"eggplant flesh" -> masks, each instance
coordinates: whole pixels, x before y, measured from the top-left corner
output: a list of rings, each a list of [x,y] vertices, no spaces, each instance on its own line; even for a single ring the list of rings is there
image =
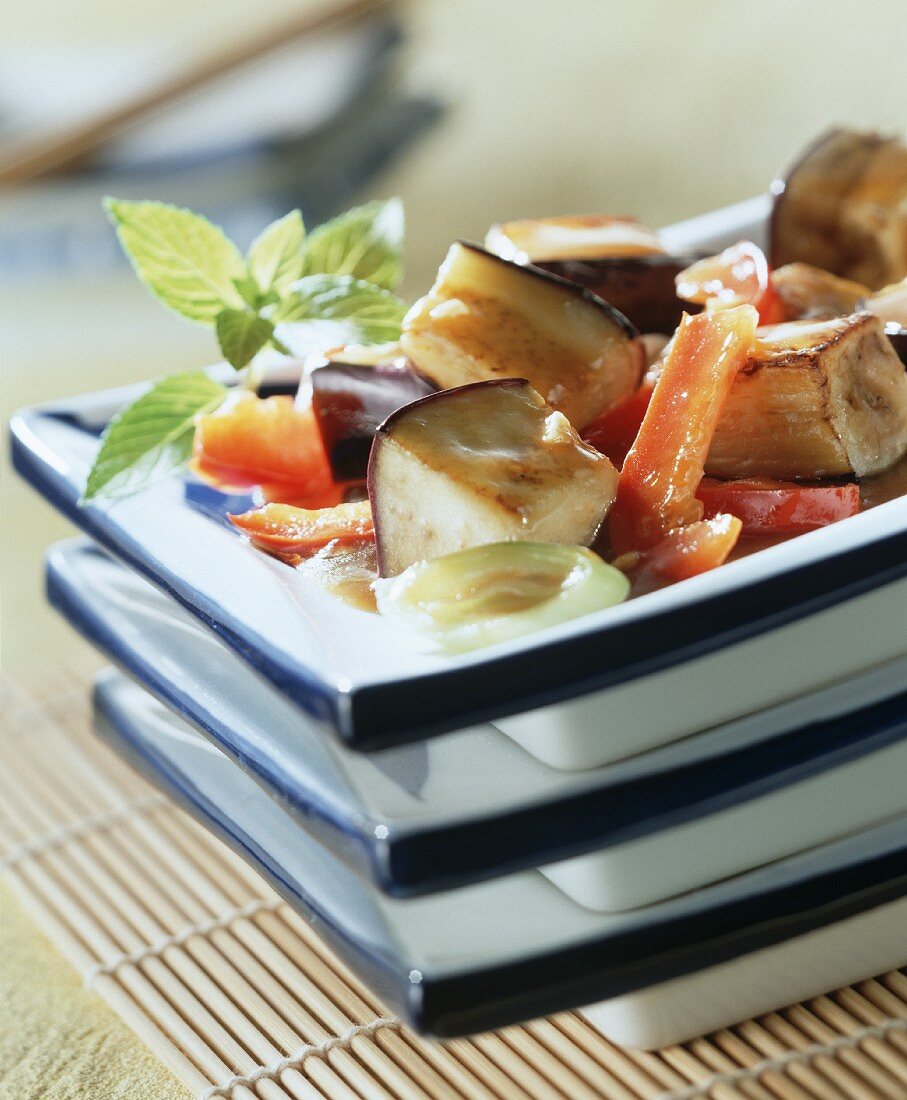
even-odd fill
[[[600,215],[573,215],[511,221],[491,228],[486,236],[486,246],[489,251],[514,262],[539,264],[562,259],[599,259],[605,257],[626,257],[662,253],[664,250],[657,232],[641,224],[634,218]]]
[[[865,312],[828,321],[787,323],[759,328],[757,349],[735,379],[714,436],[705,467],[707,475],[723,478],[764,476],[782,480],[871,475],[887,469],[907,452],[907,377],[879,319]]]
[[[583,442],[563,415],[551,409],[524,379],[483,382],[441,391],[398,410],[378,429],[369,464],[368,487],[374,517],[380,575],[395,576],[416,562],[483,544],[507,541],[527,541],[590,545],[615,497],[618,473],[608,460]]]
[[[770,228],[772,266],[776,268],[798,260],[877,289],[907,276],[907,148],[898,138],[840,129],[829,132],[807,150],[782,183],[778,181]]]
[[[401,346],[418,371],[443,389],[491,379],[526,378],[552,408],[561,412],[579,429],[637,389],[644,369],[644,354],[633,325],[618,311],[582,287],[534,268],[514,264],[473,245],[453,244],[430,292],[415,304],[404,319]]]

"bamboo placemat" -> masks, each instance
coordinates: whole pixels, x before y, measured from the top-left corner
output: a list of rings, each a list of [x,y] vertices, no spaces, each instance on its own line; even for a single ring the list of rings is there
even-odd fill
[[[654,1052],[623,1050],[608,1042],[579,1015],[569,1013],[473,1038],[440,1043],[422,1040],[393,1018],[305,924],[251,869],[132,772],[90,734],[86,678],[62,673],[42,677],[40,690],[30,692],[0,682],[0,865],[19,899],[85,979],[198,1098],[233,1100],[421,1100],[446,1097],[618,1100],[870,1100],[907,1098],[907,972],[896,971],[688,1043]]]

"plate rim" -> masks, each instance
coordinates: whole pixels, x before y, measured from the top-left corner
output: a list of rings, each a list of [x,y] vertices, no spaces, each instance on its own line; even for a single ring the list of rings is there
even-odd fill
[[[34,423],[44,417],[60,418],[67,405],[57,402],[20,411],[9,421],[13,464],[21,475],[67,518],[194,614],[281,691],[313,717],[331,725],[347,745],[364,751],[408,743],[467,726],[572,700],[681,665],[839,605],[907,575],[907,524],[794,568],[786,568],[684,604],[576,633],[466,664],[372,684],[332,684],[245,629],[244,622],[222,609],[216,615],[199,593],[127,533],[110,529],[100,508],[79,506],[74,484],[44,454]],[[439,697],[456,703],[438,711]],[[554,665],[558,670],[556,682],[551,680]],[[508,691],[503,685],[522,684]]]

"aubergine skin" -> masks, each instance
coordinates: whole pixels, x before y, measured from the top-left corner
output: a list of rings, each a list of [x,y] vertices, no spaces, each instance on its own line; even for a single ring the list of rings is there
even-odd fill
[[[378,426],[399,408],[435,391],[434,385],[407,367],[392,366],[368,366],[339,362],[332,362],[314,370],[311,375],[313,409],[334,479],[340,482],[365,480],[371,447]]]
[[[907,365],[907,329],[890,326],[885,326],[885,333],[889,341],[903,364]]]
[[[610,257],[598,259],[568,259],[536,262],[533,266],[586,287],[625,316],[640,333],[672,334],[680,322],[683,313],[697,313],[702,306],[681,301],[676,294],[675,277],[684,269],[703,257],[704,252],[682,256],[663,254],[628,257]]]

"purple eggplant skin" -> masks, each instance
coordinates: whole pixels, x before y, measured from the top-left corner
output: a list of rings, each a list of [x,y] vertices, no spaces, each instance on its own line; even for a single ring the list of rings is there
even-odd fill
[[[314,369],[311,375],[313,412],[320,431],[334,479],[342,482],[363,480],[366,475],[372,442],[378,426],[399,408],[434,392],[437,387],[410,368],[397,366],[366,366],[336,362]]]
[[[578,279],[564,276],[557,271],[549,270],[549,264],[520,264],[502,257],[475,243],[460,239],[456,243],[465,249],[482,255],[495,262],[508,268],[518,268],[544,281],[550,286],[559,286],[571,297],[578,298],[607,316],[630,340],[635,338],[641,333],[616,306],[601,297]],[[583,261],[568,261],[579,263]]]
[[[902,362],[907,366],[907,329],[901,327],[894,323],[887,323],[885,326],[885,333]]]
[[[387,577],[386,563],[383,559],[382,550],[381,510],[378,505],[380,452],[383,437],[392,433],[394,428],[403,415],[405,407],[401,406],[391,412],[385,420],[377,428],[371,449],[367,470],[366,484],[368,497],[372,505],[373,522],[375,533],[378,577]],[[528,380],[521,378],[495,378],[448,389],[443,391],[435,390],[418,398],[414,404],[420,405],[442,393],[446,396],[456,395],[465,390],[498,387],[521,387],[529,385]]]
[[[675,276],[706,254],[698,253],[682,256],[657,254],[628,257],[612,257],[586,260],[570,259],[540,262],[533,266],[586,287],[626,317],[638,332],[673,334],[684,312],[700,312],[701,306],[683,302],[676,295]]]

